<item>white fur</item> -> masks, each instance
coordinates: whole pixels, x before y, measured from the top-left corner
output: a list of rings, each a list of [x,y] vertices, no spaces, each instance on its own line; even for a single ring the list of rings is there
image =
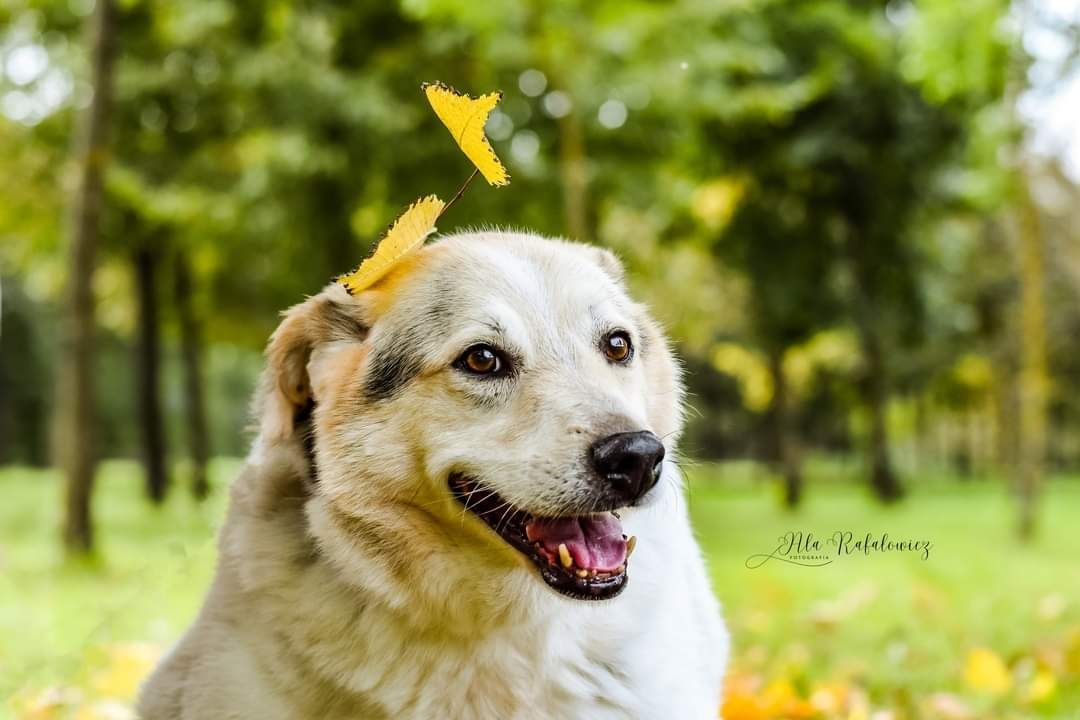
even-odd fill
[[[261,431],[243,475],[234,483],[217,576],[197,621],[144,687],[138,710],[145,720],[352,718],[659,718],[677,720],[717,717],[728,640],[689,524],[674,452],[681,421],[679,373],[654,322],[626,296],[617,262],[602,250],[523,235],[488,233],[452,237],[426,247],[373,290],[351,299],[336,285],[291,311],[272,341],[259,407]],[[569,600],[547,587],[529,562],[459,504],[446,489],[447,474],[464,470],[533,514],[556,514],[593,482],[580,466],[583,449],[599,434],[630,429],[652,430],[669,446],[662,479],[642,506],[620,510],[625,531],[638,537],[625,592],[610,601]],[[523,371],[511,383],[479,385],[450,366],[463,347],[490,334],[493,326],[522,359]],[[391,397],[373,403],[362,399],[375,354],[403,338],[423,367]],[[596,328],[615,325],[628,331],[642,352],[629,367],[611,367],[596,350]],[[315,479],[292,420],[308,399],[315,401]],[[408,330],[427,316],[442,318],[430,333]]]

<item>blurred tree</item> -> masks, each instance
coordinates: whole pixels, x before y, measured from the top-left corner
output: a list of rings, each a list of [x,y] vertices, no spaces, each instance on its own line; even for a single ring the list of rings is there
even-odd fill
[[[63,535],[68,551],[84,554],[92,549],[93,540],[90,504],[97,457],[93,436],[97,420],[94,402],[94,335],[96,331],[92,285],[94,275],[103,201],[103,180],[108,158],[107,140],[110,121],[113,81],[113,62],[115,54],[113,9],[111,0],[98,0],[90,27],[92,35],[92,80],[93,96],[85,113],[80,152],[80,186],[76,197],[70,257],[70,295],[67,307],[67,348],[63,388],[65,420],[63,430],[66,449],[67,497]]]
[[[45,350],[42,335],[42,314],[33,312],[33,306],[15,277],[7,276],[0,278],[0,463],[13,462],[44,466],[49,460],[47,431],[50,400],[48,396],[49,378],[53,363]]]
[[[196,500],[204,500],[209,494],[208,468],[209,456],[209,435],[206,411],[203,353],[201,330],[193,305],[193,290],[189,262],[185,250],[179,250],[173,259],[174,282],[174,300],[179,320],[187,437],[192,466],[191,491]]]
[[[768,455],[776,465],[784,481],[784,504],[793,508],[801,502],[803,485],[794,398],[785,369],[785,357],[790,349],[836,318],[838,303],[827,280],[834,260],[824,225],[826,218],[792,186],[802,179],[793,179],[789,167],[773,158],[761,158],[755,165],[756,177],[741,202],[733,220],[714,247],[719,254],[745,273],[750,285],[750,323],[755,341],[766,355],[772,390],[767,415],[769,431]]]
[[[158,296],[159,271],[161,260],[155,239],[151,237],[139,243],[132,252],[133,268],[135,279],[135,303],[137,310],[137,339],[135,344],[136,356],[136,397],[138,401],[137,425],[141,434],[147,496],[155,504],[163,503],[168,486],[168,473],[166,465],[165,431],[162,404],[161,373],[161,321]]]
[[[1038,208],[1030,194],[1025,175],[1021,170],[1017,193],[1017,225],[1020,287],[1020,320],[1021,342],[1018,391],[1020,412],[1018,420],[1019,440],[1019,453],[1015,476],[1020,506],[1018,530],[1022,539],[1029,539],[1035,534],[1037,505],[1044,469],[1046,449],[1046,418],[1048,387],[1045,295],[1046,291],[1045,248]]]
[[[113,129],[118,141],[107,177],[96,294],[102,368],[143,368],[144,372],[101,372],[98,391],[102,450],[127,455],[150,422],[132,423],[135,408],[157,404],[183,434],[193,462],[192,490],[201,494],[210,452],[242,452],[241,427],[259,348],[277,320],[276,313],[355,264],[401,206],[422,192],[452,193],[468,168],[424,103],[418,83],[437,77],[472,93],[499,86],[506,94],[488,129],[515,180],[506,193],[469,192],[440,223],[441,232],[478,223],[520,226],[605,243],[621,253],[636,294],[651,303],[688,356],[693,412],[689,446],[708,456],[763,455],[777,464],[790,503],[802,493],[800,447],[847,453],[860,440],[878,494],[895,497],[910,447],[976,471],[983,441],[967,430],[989,421],[1003,450],[1019,444],[1017,381],[1024,344],[1018,312],[1023,294],[1016,233],[1005,205],[1019,211],[999,152],[1020,138],[1003,104],[1009,5],[1004,0],[863,2],[760,0],[721,4],[611,0],[546,4],[528,0],[482,5],[461,0],[333,3],[138,0],[121,4]],[[0,174],[0,260],[27,293],[29,316],[56,301],[65,276],[57,261],[58,211],[66,203],[63,165],[73,113],[85,98],[75,30],[83,4],[56,0],[0,3],[0,38],[47,49],[48,67],[39,79],[18,87],[1,71],[3,98],[44,93],[47,78],[68,77],[64,100],[40,117],[0,123],[0,152],[17,172]],[[1054,245],[1068,219],[1043,226],[1049,373],[1067,389],[1080,382],[1070,335],[1079,320],[1067,270],[1069,253]],[[154,371],[127,351],[153,345],[147,334],[160,327],[160,357],[179,356],[177,381],[166,371],[166,401],[152,400],[151,390],[120,387]],[[1063,459],[1075,438],[1080,408],[1067,390],[1045,398],[1052,417],[1045,442]],[[131,298],[160,301],[157,322],[140,322]],[[133,259],[150,246],[154,281]],[[963,371],[987,366],[976,393]],[[29,377],[18,358],[4,370],[9,377]],[[987,420],[987,387],[996,399],[996,420]],[[171,293],[146,292],[167,277]],[[828,361],[807,360],[832,343]]]
[[[757,179],[766,192],[783,199],[757,215],[757,227],[738,231],[749,238],[781,232],[787,241],[768,255],[780,268],[768,267],[772,275],[759,278],[768,290],[800,298],[799,278],[817,278],[820,295],[836,292],[859,336],[864,370],[858,384],[867,422],[870,483],[879,498],[892,501],[903,493],[890,459],[887,408],[896,360],[903,350],[923,343],[927,325],[921,284],[927,265],[918,219],[951,203],[956,193],[946,180],[964,167],[965,125],[982,107],[1000,97],[1002,59],[995,25],[1006,9],[1000,2],[980,3],[979,46],[991,61],[981,74],[955,81],[946,94],[926,92],[923,75],[910,72],[914,51],[907,46],[908,13],[917,12],[907,5],[850,4],[825,1],[804,3],[765,2],[718,12],[706,26],[727,38],[726,51],[701,60],[693,84],[706,143],[720,150],[719,166]],[[805,260],[790,263],[791,274],[781,279],[784,252]],[[790,310],[799,313],[805,300],[792,302]],[[808,235],[811,249],[800,251],[800,244]]]

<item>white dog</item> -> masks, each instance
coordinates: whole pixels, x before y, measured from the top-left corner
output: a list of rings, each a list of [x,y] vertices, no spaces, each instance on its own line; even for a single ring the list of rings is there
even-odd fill
[[[665,340],[645,309],[628,298],[617,259],[604,249],[521,234],[475,233],[448,237],[416,251],[371,289],[352,297],[338,284],[290,310],[271,340],[257,405],[259,434],[245,470],[232,487],[230,510],[221,534],[219,569],[198,619],[143,687],[138,711],[144,720],[231,720],[495,718],[692,720],[717,717],[728,641],[687,516],[674,449],[681,422],[679,372]]]

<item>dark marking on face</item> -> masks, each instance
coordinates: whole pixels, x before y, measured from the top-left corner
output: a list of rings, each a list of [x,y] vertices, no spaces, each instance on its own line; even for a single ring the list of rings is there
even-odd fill
[[[446,279],[436,279],[435,286],[437,300],[422,312],[412,325],[395,330],[389,337],[379,340],[373,351],[364,388],[365,396],[372,401],[390,399],[424,370],[423,349],[432,347],[433,342],[438,342],[437,336],[444,333],[454,316],[454,307],[452,299],[453,284]]]
[[[364,388],[366,397],[373,401],[384,400],[392,397],[421,372],[422,365],[417,346],[408,333],[398,337],[392,337],[385,343],[374,351]]]

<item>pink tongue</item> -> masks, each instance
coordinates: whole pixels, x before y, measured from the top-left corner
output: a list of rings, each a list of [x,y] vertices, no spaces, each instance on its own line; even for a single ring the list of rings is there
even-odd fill
[[[623,564],[626,558],[626,544],[619,519],[609,512],[587,516],[564,518],[542,518],[531,520],[526,527],[526,534],[529,542],[540,542],[544,548],[557,557],[559,544],[565,544],[575,564],[579,568],[601,572],[611,571]]]

